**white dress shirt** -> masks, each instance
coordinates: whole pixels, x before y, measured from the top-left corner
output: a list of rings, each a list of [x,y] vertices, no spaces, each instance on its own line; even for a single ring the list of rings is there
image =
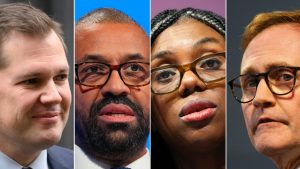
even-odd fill
[[[93,169],[109,169],[113,166],[111,166],[93,158],[85,154],[83,150],[79,147],[76,144],[75,147],[75,169],[80,169],[84,168]],[[148,150],[147,149],[147,153],[135,161],[124,167],[127,167],[133,169],[150,169],[150,155]]]
[[[23,166],[18,163],[12,159],[2,152],[0,150],[0,164],[1,168],[6,169],[21,169],[21,168],[25,166]],[[47,150],[43,150],[37,158],[28,166],[25,167],[31,167],[33,169],[50,169],[48,168],[47,159]]]

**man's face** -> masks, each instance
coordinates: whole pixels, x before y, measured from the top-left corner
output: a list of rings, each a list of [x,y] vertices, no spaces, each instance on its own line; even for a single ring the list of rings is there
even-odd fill
[[[300,152],[300,115],[299,111],[300,99],[300,72],[298,71],[296,78],[296,82],[294,90],[290,93],[285,95],[274,95],[268,88],[265,80],[261,79],[257,87],[256,96],[252,102],[242,104],[242,107],[247,128],[249,136],[255,148],[260,152],[268,156],[277,156],[280,154],[295,152]],[[282,24],[280,25],[271,26],[256,36],[250,43],[246,49],[243,58],[241,66],[241,74],[250,73],[258,73],[267,72],[271,67],[278,66],[295,66],[300,67],[300,24]]]
[[[141,87],[130,87],[124,84],[118,72],[114,70],[105,85],[100,87],[88,87],[77,83],[76,88],[76,133],[80,138],[81,143],[77,143],[85,146],[92,147],[94,152],[103,157],[108,158],[119,158],[116,156],[140,150],[144,146],[149,128],[149,85]],[[89,61],[100,62],[111,65],[118,65],[129,62],[149,62],[149,40],[143,31],[137,26],[133,24],[105,23],[93,25],[87,28],[76,30],[76,63],[80,63]]]
[[[68,80],[68,74],[69,68],[63,46],[61,42],[55,33],[52,31],[44,37],[33,37],[19,33],[13,32],[4,43],[1,55],[6,59],[8,66],[0,70],[0,77],[1,81],[0,86],[0,105],[1,109],[0,114],[0,134],[1,150],[4,151],[13,148],[20,151],[24,150],[33,151],[44,149],[58,142],[60,138],[68,118],[71,99],[71,95]],[[5,145],[10,145],[10,147],[5,147]]]

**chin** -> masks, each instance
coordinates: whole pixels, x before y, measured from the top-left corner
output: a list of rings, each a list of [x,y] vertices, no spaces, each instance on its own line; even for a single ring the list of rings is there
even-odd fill
[[[281,138],[277,136],[278,137],[271,137],[259,138],[254,141],[254,146],[256,150],[262,154],[263,154],[270,157],[285,151],[290,148],[291,144],[284,138]]]
[[[60,131],[50,131],[52,132],[47,132],[43,134],[40,138],[41,145],[43,145],[43,147],[48,148],[59,142],[61,138],[61,134],[62,135]]]

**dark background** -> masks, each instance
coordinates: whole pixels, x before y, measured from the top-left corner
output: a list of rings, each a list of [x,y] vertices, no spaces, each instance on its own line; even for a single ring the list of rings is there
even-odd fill
[[[263,1],[259,0],[249,0],[245,1],[235,0],[227,0],[227,71],[227,78],[230,80],[239,74],[242,55],[241,45],[240,41],[245,27],[257,13],[274,11],[275,10],[291,10],[300,8],[300,1],[296,0],[267,0]],[[229,87],[227,85],[227,169],[274,169],[276,168],[271,160],[256,152],[251,143],[247,134],[240,103],[234,100]]]
[[[35,7],[40,9],[46,13],[53,19],[61,24],[63,32],[64,32],[64,39],[68,49],[68,53],[67,55],[70,68],[69,82],[71,88],[72,96],[74,96],[73,92],[74,80],[74,76],[73,72],[74,68],[73,63],[74,63],[73,58],[73,6],[73,0],[0,0],[0,4],[9,3],[22,2],[28,4],[30,4]],[[73,138],[74,138],[73,133],[73,123],[74,115],[73,117],[74,112],[73,105],[74,103],[72,98],[72,102],[70,111],[69,115],[69,119],[63,134],[60,142],[59,145],[72,149],[73,149],[73,143],[74,145]]]

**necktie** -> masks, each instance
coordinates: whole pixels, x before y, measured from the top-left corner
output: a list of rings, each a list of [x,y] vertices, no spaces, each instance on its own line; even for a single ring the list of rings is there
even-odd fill
[[[113,167],[110,169],[129,169],[131,168],[123,167]]]
[[[33,169],[30,167],[22,167],[22,169]]]

